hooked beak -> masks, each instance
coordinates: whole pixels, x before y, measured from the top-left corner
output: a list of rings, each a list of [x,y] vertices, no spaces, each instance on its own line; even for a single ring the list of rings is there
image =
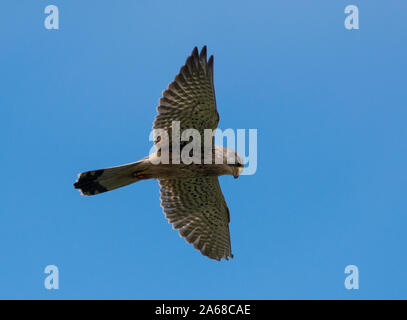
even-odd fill
[[[233,176],[235,179],[239,177],[239,176],[243,170],[243,167],[234,167],[233,170]]]

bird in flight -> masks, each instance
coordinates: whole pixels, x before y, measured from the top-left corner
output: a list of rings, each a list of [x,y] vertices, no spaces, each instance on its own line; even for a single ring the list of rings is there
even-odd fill
[[[218,180],[218,176],[225,175],[232,175],[236,178],[240,175],[243,169],[243,160],[234,149],[214,145],[213,134],[210,141],[210,163],[185,163],[181,161],[175,162],[172,157],[175,149],[173,138],[174,123],[178,123],[180,132],[189,129],[193,129],[197,131],[204,142],[205,129],[216,130],[219,120],[216,104],[213,76],[213,55],[207,60],[207,50],[205,45],[199,54],[196,46],[174,80],[162,94],[153,125],[153,130],[163,130],[168,133],[167,138],[158,137],[155,141],[156,152],[136,162],[120,166],[84,172],[79,174],[74,187],[80,190],[83,195],[93,195],[113,190],[146,179],[157,179],[160,186],[160,200],[166,218],[179,233],[183,237],[205,256],[217,260],[233,258],[229,230],[230,214]],[[170,161],[167,163],[156,161],[167,150]],[[202,155],[208,149],[202,148]],[[185,143],[181,142],[180,147],[185,147]]]

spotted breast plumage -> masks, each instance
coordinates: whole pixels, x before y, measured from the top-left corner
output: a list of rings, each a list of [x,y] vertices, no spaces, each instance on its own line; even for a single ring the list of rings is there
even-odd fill
[[[80,174],[74,185],[84,195],[94,195],[109,191],[146,179],[157,179],[160,186],[160,200],[166,218],[185,240],[190,243],[205,256],[217,260],[233,258],[229,230],[230,214],[218,180],[218,176],[225,175],[232,175],[236,178],[241,174],[243,167],[243,161],[236,151],[228,148],[214,145],[214,139],[211,139],[211,157],[218,161],[209,164],[185,163],[154,163],[154,157],[159,157],[162,149],[151,155],[133,163],[115,167],[84,172]],[[190,129],[195,129],[204,140],[205,129],[216,130],[219,120],[216,103],[213,76],[213,55],[208,60],[205,45],[199,54],[196,46],[179,73],[174,80],[163,93],[157,108],[158,113],[153,124],[153,129],[162,130],[168,133],[167,146],[170,153],[170,160],[174,150],[172,143],[173,139],[174,123],[179,123],[180,132]],[[232,155],[236,162],[228,161]],[[156,146],[163,142],[159,140],[155,141]]]

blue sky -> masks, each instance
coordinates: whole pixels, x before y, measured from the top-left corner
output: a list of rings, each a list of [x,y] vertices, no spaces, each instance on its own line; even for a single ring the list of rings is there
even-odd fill
[[[406,251],[407,202],[406,55],[406,1],[205,1],[113,1],[5,0],[0,9],[0,105],[1,161],[2,165],[0,219],[0,298],[77,299],[345,299],[407,298]],[[231,212],[232,261],[219,263],[205,258],[178,236],[165,219],[159,204],[158,183],[146,181],[95,197],[83,197],[71,186],[79,172],[127,163],[144,157],[152,147],[148,139],[158,99],[194,47],[206,45],[215,58],[215,83],[221,128],[258,128],[258,169],[256,175],[238,178],[221,177],[221,185]],[[344,7],[349,4],[359,5],[360,29],[349,31],[344,28]],[[60,290],[44,289],[44,267],[51,264],[59,266]],[[46,30],[44,8],[50,4],[58,5],[60,13],[60,30]],[[346,290],[344,269],[349,263],[359,267],[359,290]]]

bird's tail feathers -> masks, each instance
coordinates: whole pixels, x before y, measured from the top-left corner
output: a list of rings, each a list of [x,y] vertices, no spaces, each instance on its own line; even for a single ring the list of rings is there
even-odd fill
[[[96,170],[80,173],[77,180],[74,184],[75,188],[80,190],[81,194],[86,195],[93,195],[113,190],[139,181],[140,179],[136,177],[137,173],[144,169],[143,160],[140,161],[120,166]]]

